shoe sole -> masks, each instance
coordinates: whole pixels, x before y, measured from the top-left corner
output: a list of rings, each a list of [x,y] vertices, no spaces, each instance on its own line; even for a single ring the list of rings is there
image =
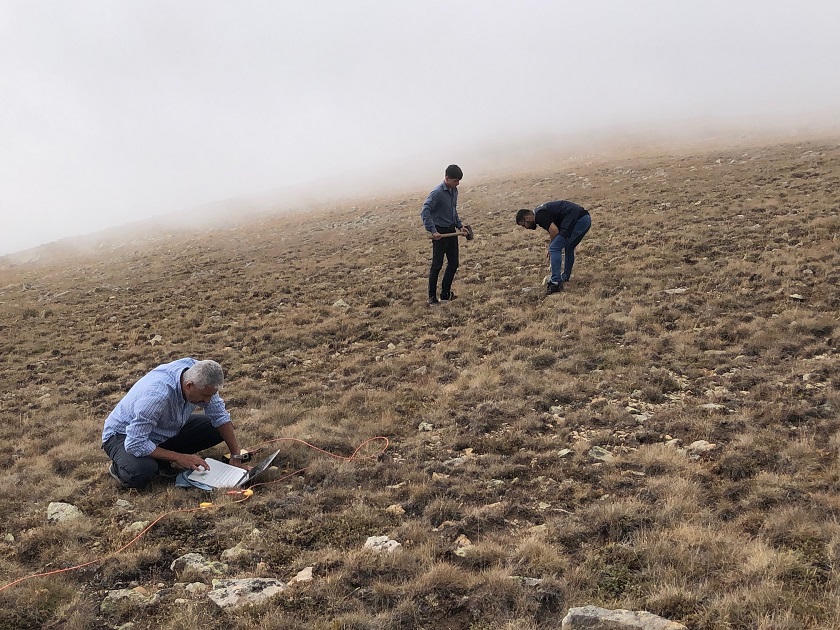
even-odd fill
[[[127,488],[128,486],[123,480],[119,478],[114,468],[115,464],[113,462],[108,465],[108,472],[111,477],[124,488]]]

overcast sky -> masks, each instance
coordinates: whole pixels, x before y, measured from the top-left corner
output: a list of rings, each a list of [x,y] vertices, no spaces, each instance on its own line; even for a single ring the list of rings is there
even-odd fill
[[[447,164],[480,145],[535,134],[575,133],[608,126],[705,119],[804,121],[840,113],[840,3],[835,0],[512,0],[307,0],[299,1],[0,0],[0,254],[212,201],[299,184],[325,176],[360,171],[379,174],[391,184],[407,174],[386,167],[404,158],[428,163],[431,189]]]

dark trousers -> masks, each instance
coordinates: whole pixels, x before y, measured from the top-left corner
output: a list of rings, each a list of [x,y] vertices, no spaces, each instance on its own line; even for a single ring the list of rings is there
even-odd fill
[[[451,293],[451,288],[459,263],[459,236],[432,240],[432,260],[429,273],[429,279],[428,294],[429,298],[437,298],[437,283],[440,272],[443,266],[444,256],[447,262],[441,285],[441,298],[447,298]],[[453,226],[448,228],[435,227],[440,234],[454,233],[457,229]]]
[[[145,488],[159,472],[159,461],[151,457],[136,457],[125,450],[124,443],[126,439],[126,434],[115,434],[103,443],[102,448],[115,464],[117,475],[130,488]],[[176,452],[193,454],[221,443],[223,439],[217,428],[213,427],[209,418],[202,414],[193,414],[178,434],[158,445],[162,448]]]

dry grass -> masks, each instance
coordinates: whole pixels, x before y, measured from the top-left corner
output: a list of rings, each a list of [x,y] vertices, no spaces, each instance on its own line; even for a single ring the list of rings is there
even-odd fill
[[[476,239],[463,245],[454,303],[429,311],[424,301],[428,251],[416,216],[426,191],[262,219],[213,232],[142,235],[82,255],[47,246],[39,262],[0,261],[1,437],[9,452],[0,462],[2,582],[102,558],[129,541],[124,526],[195,506],[205,496],[157,483],[148,493],[123,493],[107,475],[98,442],[103,418],[136,379],[158,363],[185,356],[217,359],[228,372],[224,397],[249,448],[283,437],[303,440],[346,458],[368,437],[387,435],[391,446],[379,457],[377,442],[365,448],[370,458],[346,463],[291,441],[280,442],[282,471],[245,504],[214,496],[215,511],[169,514],[134,546],[91,567],[23,582],[0,592],[0,627],[109,628],[131,619],[137,628],[193,627],[366,629],[409,628],[553,628],[569,606],[591,604],[649,610],[698,628],[779,630],[840,627],[840,393],[838,349],[840,260],[840,150],[832,139],[768,146],[735,146],[630,157],[593,156],[548,164],[543,171],[463,183],[461,215],[475,228]],[[232,575],[288,578],[313,565],[315,580],[235,617],[182,590],[168,567],[174,558],[194,550],[212,559],[243,541],[253,557],[231,564]],[[542,300],[540,282],[546,272],[542,234],[515,229],[513,210],[567,197],[591,208],[594,226],[580,248],[575,276],[563,294]],[[156,592],[164,585],[159,603],[105,617],[98,608],[106,590],[139,586]],[[87,516],[74,524],[47,524],[49,501],[74,502]],[[371,535],[389,535],[404,545],[384,557],[361,548]],[[699,439],[716,445],[703,453],[687,448]],[[609,451],[609,461],[593,458],[593,446]],[[461,534],[474,544],[456,555]]]

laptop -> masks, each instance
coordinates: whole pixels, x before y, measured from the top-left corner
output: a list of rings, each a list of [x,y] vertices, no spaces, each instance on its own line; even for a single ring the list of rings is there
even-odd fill
[[[243,486],[265,471],[269,467],[281,450],[277,450],[253,466],[249,471],[211,458],[204,458],[210,467],[207,471],[192,471],[187,478],[213,488],[238,488]]]

